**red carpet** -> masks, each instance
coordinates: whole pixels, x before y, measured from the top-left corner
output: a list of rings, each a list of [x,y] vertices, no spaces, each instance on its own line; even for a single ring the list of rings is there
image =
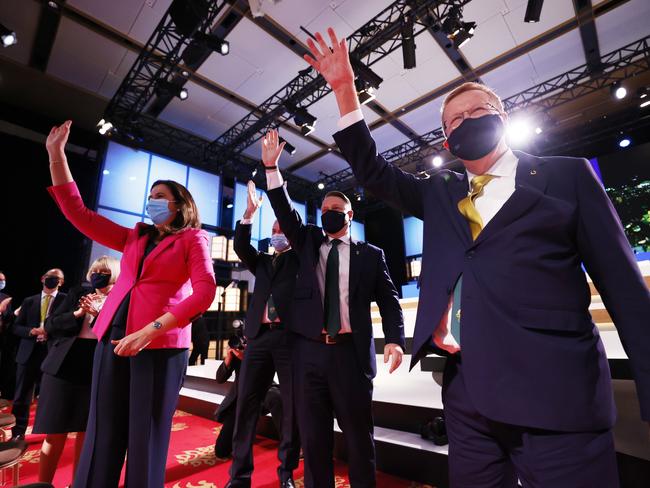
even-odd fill
[[[166,488],[221,488],[227,483],[230,460],[219,460],[214,456],[213,447],[220,425],[215,422],[177,410],[174,419],[167,465]],[[258,436],[254,449],[255,469],[252,486],[262,488],[274,488],[278,486],[276,474],[277,462],[277,442]],[[25,483],[38,481],[38,464],[42,435],[26,435],[30,446],[20,467],[20,482]],[[55,488],[64,488],[70,483],[71,477],[74,440],[69,436],[54,482]],[[432,488],[427,485],[406,481],[383,473],[377,473],[377,487],[414,488]],[[341,462],[336,462],[336,487],[350,487],[347,472],[347,465]],[[297,488],[304,487],[302,462],[294,474]]]

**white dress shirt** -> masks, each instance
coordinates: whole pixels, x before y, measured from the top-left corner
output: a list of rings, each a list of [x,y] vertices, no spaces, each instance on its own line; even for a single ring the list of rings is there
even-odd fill
[[[474,204],[483,222],[484,228],[500,210],[515,191],[516,175],[518,159],[509,148],[486,173],[495,176],[483,189],[482,194],[475,198]],[[460,346],[451,334],[451,313],[453,302],[453,293],[450,297],[447,310],[433,334],[433,339],[436,346],[453,354],[460,351]],[[362,111],[358,109],[347,114],[340,118],[337,124],[340,131],[364,119]],[[470,182],[476,175],[467,170],[468,188],[469,194]]]
[[[350,245],[353,242],[348,232],[345,236],[340,237],[341,242],[338,246],[339,258],[339,281],[340,303],[341,325],[340,334],[351,332],[349,309],[349,293]],[[332,238],[328,236],[326,241],[320,246],[319,253],[319,262],[317,268],[317,278],[321,294],[321,299],[324,303],[325,278],[327,258],[331,249],[331,244]],[[279,171],[266,171],[268,191],[283,186],[283,179]],[[324,328],[322,332],[326,332]]]

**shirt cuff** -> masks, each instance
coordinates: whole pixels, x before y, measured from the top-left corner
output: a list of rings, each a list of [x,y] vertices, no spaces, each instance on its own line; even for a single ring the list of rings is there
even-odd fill
[[[270,190],[278,188],[282,186],[284,182],[280,171],[275,171],[267,171],[266,173],[267,185],[267,189]]]
[[[337,122],[337,126],[339,130],[343,130],[360,121],[364,119],[361,109],[357,109],[341,117]]]
[[[243,225],[251,225],[253,223],[253,219],[251,218],[249,219],[243,218],[240,220],[240,224]]]

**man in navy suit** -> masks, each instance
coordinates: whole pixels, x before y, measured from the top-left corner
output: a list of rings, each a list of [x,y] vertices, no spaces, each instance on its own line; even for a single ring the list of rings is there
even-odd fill
[[[305,59],[322,74],[334,90],[342,118],[335,139],[360,184],[379,197],[424,221],[423,264],[411,366],[430,351],[449,356],[443,382],[443,398],[449,438],[450,479],[453,487],[515,487],[519,478],[525,486],[554,487],[618,487],[618,480],[612,432],[615,416],[609,369],[601,339],[589,313],[590,293],[582,263],[592,278],[619,331],[635,376],[643,420],[650,421],[650,296],[613,207],[587,160],[561,157],[536,157],[507,148],[504,131],[507,118],[499,97],[487,87],[469,82],[449,93],[443,105],[442,120],[448,149],[466,166],[463,174],[443,170],[425,181],[405,173],[381,158],[360,111],[345,39],[340,42],[330,28],[331,50],[319,33],[309,44],[313,55]]]
[[[50,270],[41,277],[42,289],[41,293],[26,298],[23,302],[13,328],[15,334],[21,338],[16,358],[17,367],[16,374],[16,385],[12,413],[16,418],[16,424],[12,430],[12,437],[23,437],[28,426],[29,412],[34,393],[35,385],[40,381],[41,373],[41,365],[47,354],[47,333],[44,327],[44,322],[64,301],[66,294],[58,291],[64,282],[63,272],[56,268]]]

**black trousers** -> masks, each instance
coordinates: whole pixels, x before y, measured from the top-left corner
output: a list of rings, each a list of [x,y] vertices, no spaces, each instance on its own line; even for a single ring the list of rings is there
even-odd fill
[[[462,359],[452,355],[447,361],[443,384],[443,399],[446,427],[449,440],[449,465],[450,487],[455,488],[518,488],[518,479],[524,488],[615,488],[619,486],[613,436],[611,430],[591,432],[563,432],[517,426],[494,421],[485,417],[476,410],[466,389],[463,374]]]
[[[16,364],[16,383],[13,402],[12,413],[16,418],[16,423],[12,430],[12,436],[24,435],[28,426],[30,407],[34,397],[35,389],[41,378],[41,365],[47,354],[47,347],[45,342],[35,344],[31,355],[26,364]]]
[[[279,377],[282,400],[282,423],[278,453],[280,464],[278,471],[281,479],[285,479],[292,475],[293,470],[299,465],[300,441],[294,413],[293,399],[293,383],[291,369],[291,351],[289,333],[281,329],[263,329],[255,339],[249,339],[239,373],[235,428],[233,438],[233,460],[230,471],[231,487],[250,487],[253,464],[253,444],[256,434],[256,428],[261,409],[262,403],[266,396],[276,371]]]
[[[230,457],[232,453],[232,442],[234,429],[235,425],[236,413],[234,408],[230,408],[225,414],[222,419],[222,424],[221,429],[215,443],[215,456],[224,459]]]
[[[294,356],[294,384],[298,419],[304,456],[305,488],[334,488],[333,445],[333,419],[335,414],[345,439],[348,457],[350,483],[352,488],[374,487],[376,466],[373,434],[372,401],[373,385],[360,366],[352,341],[331,345],[324,344],[296,335],[293,348]]]
[[[109,341],[124,337],[124,330],[111,328],[98,343],[94,359],[90,411],[84,444],[74,482],[74,488],[117,488],[127,449],[128,453],[125,488],[161,488],[164,484],[166,462],[173,416],[187,366],[187,349],[158,349],[144,350],[132,357],[120,357],[114,354],[114,347]]]
[[[7,329],[0,336],[0,397],[7,399],[13,399],[15,394],[16,370],[16,355],[18,338]]]

